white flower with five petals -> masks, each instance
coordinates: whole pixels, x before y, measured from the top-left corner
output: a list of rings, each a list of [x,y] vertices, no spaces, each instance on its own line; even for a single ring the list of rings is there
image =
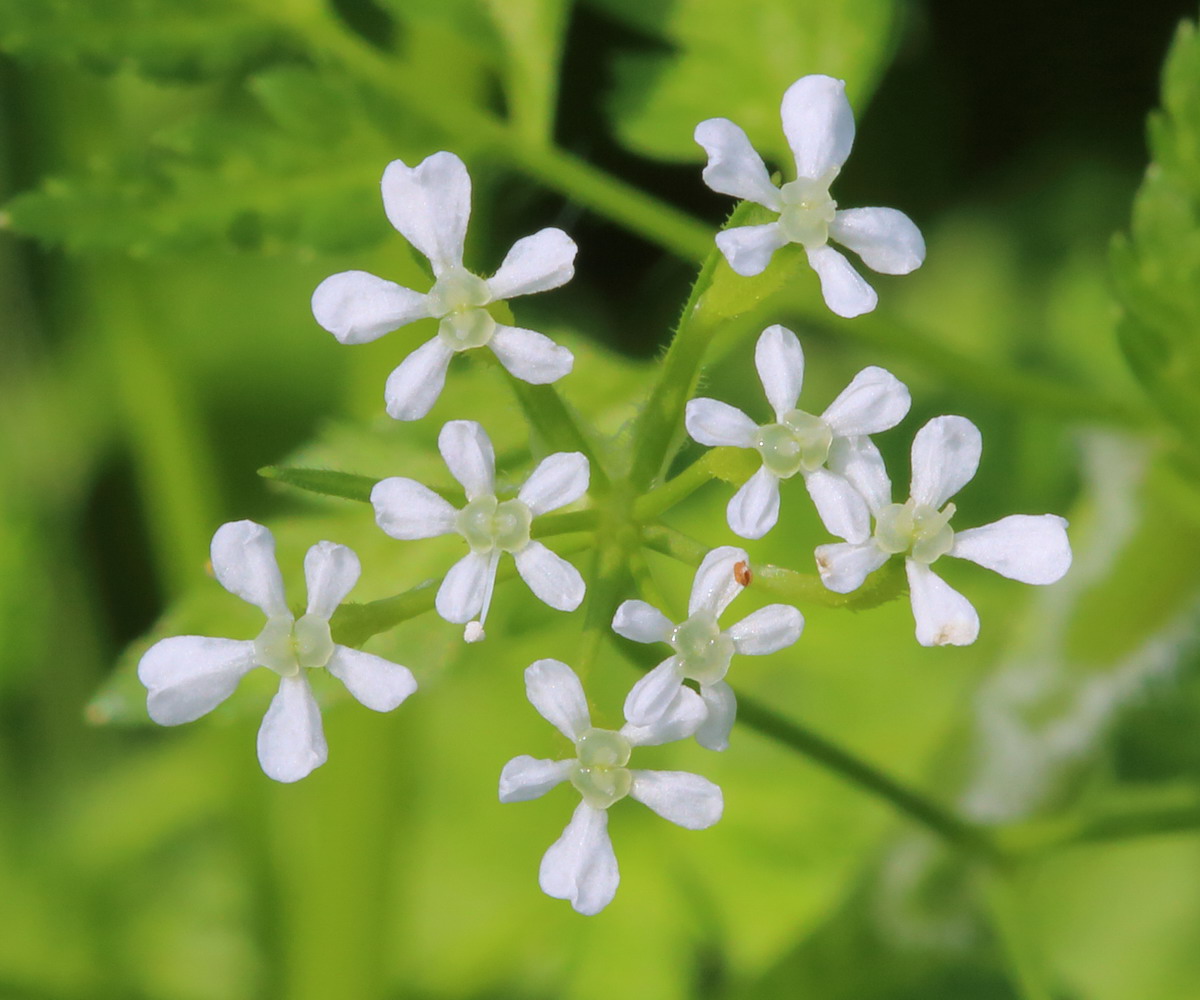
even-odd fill
[[[922,265],[926,248],[919,230],[905,214],[893,209],[872,207],[839,211],[828,191],[851,150],[856,128],[843,81],[820,75],[808,75],[792,84],[783,97],[781,111],[783,130],[795,159],[796,179],[777,188],[743,130],[726,118],[709,119],[696,126],[695,137],[710,159],[703,173],[704,182],[713,190],[764,206],[780,215],[775,222],[723,230],[715,239],[734,272],[747,277],[763,272],[775,251],[789,243],[801,243],[812,268],[818,273],[825,302],[833,312],[848,319],[873,310],[878,297],[844,256],[828,244],[831,239],[856,252],[871,269],[884,274],[907,274]]]
[[[980,622],[973,606],[932,571],[931,565],[944,554],[968,560],[1020,582],[1041,585],[1053,584],[1067,572],[1072,559],[1066,520],[1056,515],[1013,515],[983,526],[955,533],[949,525],[956,505],[946,502],[975,476],[982,450],[981,434],[969,420],[958,416],[940,416],[929,421],[913,438],[911,496],[904,504],[893,504],[891,483],[877,448],[866,439],[840,442],[830,461],[861,491],[873,514],[875,531],[841,535],[847,541],[819,546],[814,552],[821,577],[828,588],[841,594],[854,591],[893,554],[904,554],[917,640],[923,645],[968,645],[976,640]]]
[[[698,682],[706,717],[694,736],[701,745],[714,750],[726,750],[736,714],[736,700],[732,689],[724,680],[734,654],[765,655],[795,644],[805,624],[801,613],[790,605],[774,604],[761,609],[722,631],[717,619],[743,588],[736,575],[739,562],[748,568],[748,555],[738,547],[726,546],[709,551],[695,574],[685,622],[674,624],[658,610],[641,600],[627,600],[618,607],[611,626],[622,637],[641,643],[665,642],[672,646],[674,653],[639,680],[629,693],[624,708],[626,718],[636,726],[653,726],[670,711],[688,678]]]
[[[801,474],[826,529],[842,537],[869,530],[869,510],[856,489],[841,475],[826,467],[830,449],[841,439],[872,434],[892,428],[907,414],[911,403],[908,389],[886,370],[872,365],[862,370],[819,417],[796,409],[804,374],[804,355],[795,334],[777,324],[766,329],[757,342],[754,358],[762,385],[776,416],[776,422],[760,426],[736,407],[708,398],[693,399],[686,405],[685,422],[689,434],[701,444],[757,449],[762,459],[762,467],[734,494],[727,507],[728,525],[741,538],[761,538],[777,523],[780,503],[780,481]]]
[[[450,569],[436,595],[436,610],[449,623],[468,623],[464,636],[470,643],[484,638],[483,625],[491,600],[499,558],[506,552],[513,555],[518,573],[538,598],[557,610],[574,611],[585,594],[585,583],[576,568],[530,536],[533,518],[576,501],[588,490],[590,468],[587,458],[581,453],[556,453],[548,456],[535,468],[514,499],[500,501],[496,495],[494,450],[486,433],[478,422],[458,420],[445,423],[439,435],[439,450],[452,475],[463,486],[468,503],[460,511],[425,485],[404,477],[389,477],[376,484],[370,496],[379,527],[390,536],[404,541],[457,533],[464,538],[472,550]]]
[[[216,580],[231,593],[261,608],[268,621],[254,641],[178,635],[156,642],[140,659],[137,676],[148,689],[147,708],[152,720],[162,725],[177,725],[199,719],[227,699],[250,668],[263,665],[280,675],[280,683],[256,737],[258,757],[266,776],[281,782],[295,782],[326,761],[327,751],[319,710],[307,679],[306,671],[323,667],[342,682],[353,697],[367,707],[380,712],[392,711],[417,689],[416,680],[407,668],[332,641],[329,619],[360,576],[360,563],[354,552],[345,546],[322,540],[308,550],[304,563],[308,600],[305,614],[297,620],[287,606],[271,533],[266,527],[247,520],[222,524],[212,539],[211,560]]]
[[[570,781],[583,798],[559,839],[545,853],[539,869],[539,885],[548,896],[569,900],[576,911],[588,915],[598,913],[614,898],[620,875],[607,828],[607,808],[628,795],[668,820],[688,829],[705,829],[719,821],[724,807],[720,788],[703,777],[686,772],[629,769],[627,765],[634,747],[660,744],[689,737],[703,717],[703,707],[695,693],[684,687],[669,709],[653,726],[640,727],[627,723],[618,731],[593,727],[582,687],[571,667],[551,658],[534,662],[525,672],[527,696],[537,711],[575,745],[575,757],[564,760],[537,759],[523,754],[506,763],[499,780],[499,799],[504,803],[536,799],[564,781]]]
[[[464,242],[470,210],[471,182],[463,161],[451,152],[436,152],[412,169],[398,159],[387,165],[381,183],[385,212],[391,224],[431,262],[436,284],[426,295],[362,271],[342,272],[323,280],[312,296],[312,311],[318,323],[344,344],[368,343],[410,322],[426,318],[440,319],[437,335],[411,354],[388,377],[385,393],[388,414],[398,420],[415,420],[427,415],[443,388],[449,362],[455,353],[488,345],[512,376],[533,384],[552,383],[572,370],[573,354],[540,333],[499,323],[486,308],[495,302],[559,287],[572,279],[576,245],[563,231],[550,227],[517,241],[491,279],[480,278],[463,267]]]

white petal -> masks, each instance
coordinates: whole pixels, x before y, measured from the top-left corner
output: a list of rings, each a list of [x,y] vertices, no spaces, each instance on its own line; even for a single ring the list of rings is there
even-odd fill
[[[773,253],[788,242],[781,232],[777,221],[759,225],[738,227],[716,233],[715,242],[733,271],[742,276],[754,276],[763,272],[769,264]]]
[[[981,434],[972,422],[960,416],[941,416],[932,419],[916,433],[912,447],[912,476],[911,497],[919,504],[927,504],[939,509],[971,480],[977,471],[982,449]]]
[[[837,543],[818,546],[814,554],[821,580],[828,589],[836,593],[850,593],[862,585],[868,575],[883,565],[888,560],[888,554],[879,549],[871,539],[859,544]]]
[[[904,213],[888,208],[860,208],[837,212],[829,230],[830,238],[856,252],[870,268],[880,273],[898,275],[910,273],[923,263],[926,250],[924,240],[918,228]]]
[[[665,660],[638,680],[630,691],[624,703],[624,714],[628,722],[635,727],[650,727],[659,722],[675,703],[683,681],[683,674],[677,657],[672,656]]]
[[[258,758],[265,774],[276,781],[293,782],[302,779],[327,760],[327,750],[319,710],[306,678],[301,675],[281,678],[279,690],[273,699],[260,727],[257,738]]]
[[[851,151],[855,133],[854,116],[845,93],[845,82],[826,76],[814,74],[801,78],[790,86],[783,96],[781,110],[783,129],[795,158],[798,177],[814,179],[824,178],[839,171]]]
[[[503,803],[526,801],[538,798],[568,778],[575,761],[571,760],[558,761],[534,758],[528,755],[521,755],[507,762],[502,771],[499,781],[499,800]]]
[[[743,538],[754,539],[763,537],[778,521],[780,502],[779,479],[763,466],[733,495],[727,506],[727,522],[732,531]]]
[[[652,746],[684,739],[693,735],[705,720],[708,711],[702,697],[686,686],[680,686],[675,698],[659,718],[647,726],[637,726],[627,722],[620,731],[632,746]]]
[[[289,615],[282,579],[276,559],[274,538],[267,527],[248,520],[222,524],[212,538],[210,554],[215,577],[226,590],[263,610],[268,617]]]
[[[487,282],[494,300],[506,300],[510,298],[544,291],[559,287],[571,280],[574,274],[573,264],[578,247],[565,232],[556,228],[545,228],[534,234],[518,240],[509,251],[497,272]]]
[[[771,181],[763,160],[753,148],[744,131],[728,119],[716,118],[700,122],[694,130],[695,141],[704,148],[708,156],[708,162],[702,173],[703,182],[714,191],[759,204],[779,212],[782,206],[779,191]]]
[[[435,337],[411,353],[388,377],[385,388],[386,410],[393,419],[405,421],[417,420],[427,415],[443,389],[447,370],[454,351],[439,337]]]
[[[721,546],[710,551],[704,558],[695,575],[689,599],[688,614],[692,615],[699,611],[703,611],[717,618],[734,598],[743,590],[743,586],[736,578],[734,569],[737,563],[750,561],[744,549],[732,546]]]
[[[865,500],[847,479],[826,469],[819,469],[804,475],[805,483],[822,523],[829,532],[850,542],[857,543],[865,541],[870,535],[870,512]]]
[[[1012,515],[990,524],[956,533],[950,555],[966,559],[1020,582],[1042,585],[1054,583],[1066,573],[1071,564],[1072,554],[1066,531],[1067,521],[1055,515],[1047,514],[1038,516]]]
[[[844,318],[853,318],[873,310],[877,304],[877,295],[843,255],[827,244],[806,251],[809,263],[818,274],[824,299],[831,311]]]
[[[740,410],[728,404],[704,397],[690,400],[685,408],[685,426],[690,436],[699,443],[710,446],[729,446],[745,448],[753,447],[759,427]]]
[[[538,541],[531,541],[523,548],[514,554],[517,570],[535,596],[551,607],[561,611],[574,611],[581,603],[586,591],[586,585],[578,570],[571,564]]]
[[[823,413],[822,417],[837,437],[853,437],[877,433],[891,428],[900,422],[909,411],[911,398],[907,387],[886,370],[874,365],[861,370]]]
[[[607,830],[607,811],[594,809],[581,801],[560,838],[545,852],[539,871],[539,885],[548,896],[569,900],[576,911],[585,915],[593,915],[601,911],[614,897],[619,881],[619,870]]]
[[[574,502],[586,493],[589,484],[590,468],[586,456],[578,452],[550,454],[539,463],[519,491],[518,499],[526,505],[535,517]]]
[[[148,690],[147,707],[150,717],[159,725],[177,725],[195,720],[210,711],[229,697],[245,674],[255,666],[254,641],[194,636],[177,636],[161,640],[150,647],[140,659],[137,670],[139,679]]]
[[[612,622],[612,629],[624,638],[641,643],[668,642],[675,626],[657,609],[642,600],[627,600],[618,607]]]
[[[738,653],[746,655],[766,655],[793,645],[800,637],[804,624],[803,616],[796,608],[781,604],[773,604],[757,610],[728,629],[727,634],[733,640]]]
[[[304,566],[307,589],[307,613],[328,620],[357,582],[361,573],[361,564],[355,552],[346,546],[327,541],[321,541],[311,547],[306,554]]]
[[[370,499],[374,509],[377,523],[382,530],[393,538],[409,540],[433,537],[454,532],[457,512],[450,503],[427,487],[413,480],[401,477],[390,477],[379,482],[372,488]]]
[[[845,477],[864,499],[873,513],[892,503],[892,487],[880,451],[868,437],[852,438],[835,438],[826,464],[830,470]]]
[[[446,423],[439,433],[438,446],[444,461],[455,479],[463,486],[468,500],[473,500],[480,496],[495,496],[495,460],[493,447],[487,434],[478,422],[466,420],[454,420]]]
[[[425,295],[362,271],[349,271],[330,276],[320,283],[312,295],[311,303],[314,319],[342,344],[358,344],[370,342],[397,328],[430,315]]]
[[[408,668],[372,654],[336,644],[332,656],[326,666],[327,670],[341,681],[353,697],[363,705],[378,712],[388,712],[396,708],[417,689],[417,682]]]
[[[927,566],[906,558],[906,568],[918,642],[924,646],[947,645],[969,645],[978,637],[979,619],[975,609],[963,596],[949,586]]]
[[[445,620],[452,623],[464,624],[477,616],[482,607],[495,572],[494,562],[487,556],[476,552],[470,552],[451,567],[440,585],[435,601],[437,613]]]
[[[532,330],[497,324],[489,345],[503,366],[515,377],[528,383],[536,385],[554,383],[572,370],[574,357],[570,350],[557,344],[549,338]]]
[[[685,828],[695,830],[708,828],[720,820],[723,810],[723,798],[720,788],[706,778],[688,772],[643,770],[633,770],[630,795],[664,818]]]
[[[410,168],[400,160],[392,161],[385,170],[381,183],[385,211],[390,222],[415,247],[430,260],[436,276],[461,264],[466,230],[470,212],[471,184],[465,165],[456,154],[443,151],[431,155],[414,168]]]
[[[721,752],[728,749],[729,739],[736,717],[736,699],[733,689],[724,681],[720,681],[715,684],[701,686],[701,696],[706,712],[705,720],[695,733],[695,739],[701,746],[714,751]]]
[[[780,325],[772,325],[763,331],[755,346],[755,365],[766,395],[778,420],[782,420],[784,415],[795,408],[801,391],[804,373],[804,355],[798,339],[794,333]]]
[[[591,727],[590,716],[585,695],[578,677],[570,667],[561,661],[547,658],[534,662],[524,672],[527,698],[540,715],[553,725],[574,743]]]

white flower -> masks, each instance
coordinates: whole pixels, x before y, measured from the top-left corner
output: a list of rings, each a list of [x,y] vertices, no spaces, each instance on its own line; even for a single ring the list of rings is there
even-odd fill
[[[607,808],[628,795],[665,818],[688,829],[704,829],[718,822],[724,809],[721,788],[704,778],[687,772],[628,769],[627,765],[634,747],[656,745],[691,736],[703,717],[703,706],[695,693],[683,687],[667,712],[652,726],[640,727],[627,723],[618,731],[593,728],[582,686],[569,666],[552,658],[534,662],[525,672],[527,697],[540,714],[575,744],[575,757],[567,760],[544,760],[522,754],[504,766],[499,783],[499,799],[504,803],[536,799],[564,781],[570,781],[583,798],[560,838],[544,853],[538,878],[542,890],[552,897],[569,900],[576,911],[589,916],[602,910],[614,897],[619,880],[618,865],[607,830]]]
[[[825,467],[832,446],[839,440],[880,432],[896,425],[907,413],[911,402],[907,388],[886,370],[873,366],[863,369],[819,417],[796,409],[804,374],[804,355],[796,336],[779,324],[767,328],[756,343],[755,363],[767,397],[775,413],[776,422],[758,426],[740,410],[710,398],[696,398],[687,403],[685,421],[689,434],[702,445],[755,448],[762,457],[763,465],[734,495],[727,506],[728,525],[739,536],[755,539],[763,536],[777,523],[780,500],[779,481],[801,474],[826,529],[843,538],[869,530],[869,511],[855,488],[842,476]]]
[[[909,500],[903,504],[892,503],[891,484],[878,449],[867,439],[841,441],[830,461],[859,489],[869,505],[875,521],[874,533],[842,534],[845,542],[819,546],[814,552],[821,577],[827,588],[839,593],[852,592],[893,554],[904,554],[918,641],[923,645],[968,645],[976,640],[980,624],[974,607],[933,572],[930,566],[943,554],[966,559],[1020,582],[1043,585],[1060,580],[1072,562],[1066,520],[1056,515],[1012,515],[987,525],[955,533],[949,526],[956,505],[946,502],[975,476],[982,449],[980,432],[969,420],[958,416],[940,416],[929,421],[915,436],[912,448],[912,482]]]
[[[539,515],[574,502],[588,490],[590,464],[582,453],[557,453],[549,455],[535,468],[514,499],[501,501],[496,497],[494,452],[488,436],[478,422],[459,420],[446,423],[439,434],[439,449],[452,475],[464,488],[468,503],[460,511],[430,489],[409,478],[393,477],[379,481],[370,496],[380,528],[395,539],[410,540],[460,533],[472,550],[448,571],[436,596],[436,610],[447,622],[468,623],[464,636],[469,643],[485,638],[482,627],[491,599],[499,557],[505,552],[513,554],[518,572],[537,598],[556,609],[570,612],[580,606],[586,586],[577,569],[530,536],[532,520]]]
[[[845,82],[821,75],[807,75],[791,85],[783,97],[781,111],[783,129],[795,159],[797,178],[777,189],[771,181],[765,165],[742,129],[727,119],[709,119],[696,126],[695,137],[710,159],[703,173],[704,182],[713,190],[761,205],[780,214],[777,222],[729,229],[717,234],[716,243],[734,271],[748,277],[764,271],[775,250],[789,243],[800,243],[820,280],[825,301],[833,312],[848,319],[873,310],[878,296],[843,256],[829,245],[830,238],[856,252],[871,269],[884,274],[907,274],[924,261],[925,245],[919,230],[905,214],[890,208],[864,208],[839,211],[828,190],[851,151],[855,130],[853,114],[845,94]]]
[[[384,389],[388,413],[397,420],[417,420],[428,413],[441,392],[452,354],[488,345],[512,375],[532,384],[552,383],[572,370],[573,354],[535,331],[499,324],[487,309],[489,304],[561,286],[572,278],[576,245],[562,230],[549,227],[516,242],[490,280],[479,277],[464,269],[462,257],[470,208],[471,182],[462,160],[451,152],[434,153],[412,169],[399,159],[387,165],[381,183],[385,212],[392,225],[430,261],[436,281],[426,295],[361,271],[340,272],[324,280],[312,295],[312,311],[318,323],[344,344],[368,343],[401,326],[428,317],[440,319],[438,334],[410,355],[391,374]]]
[[[332,641],[328,620],[361,575],[359,560],[350,548],[324,540],[308,549],[304,565],[308,596],[306,613],[297,620],[286,604],[282,579],[275,557],[274,540],[268,528],[248,520],[223,524],[212,537],[211,560],[216,579],[227,591],[260,608],[267,615],[267,623],[254,641],[181,635],[156,642],[139,661],[138,677],[148,690],[147,707],[152,720],[162,725],[177,725],[198,719],[227,699],[247,672],[255,666],[267,667],[280,675],[280,685],[259,729],[257,740],[258,758],[267,777],[283,782],[296,782],[326,761],[327,752],[319,710],[305,675],[307,670],[323,667],[344,684],[351,695],[367,707],[384,713],[397,707],[418,687],[408,668]]]
[[[759,655],[773,653],[797,642],[805,622],[799,610],[781,603],[764,607],[723,631],[716,620],[743,588],[735,570],[740,562],[748,568],[748,556],[743,550],[725,545],[709,552],[696,572],[689,601],[687,620],[676,626],[651,605],[639,600],[625,601],[618,607],[611,626],[621,636],[640,643],[669,642],[675,652],[636,683],[626,699],[624,713],[633,725],[654,726],[668,713],[688,678],[698,682],[706,716],[695,735],[699,744],[714,750],[725,750],[736,715],[735,695],[724,679],[734,654]]]

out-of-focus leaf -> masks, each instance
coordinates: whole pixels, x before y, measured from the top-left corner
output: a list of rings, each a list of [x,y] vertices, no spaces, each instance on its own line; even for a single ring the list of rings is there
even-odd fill
[[[371,492],[378,481],[369,477],[330,470],[297,468],[282,466],[268,466],[259,470],[259,476],[299,489],[325,496],[334,497],[369,503]]]
[[[551,137],[558,87],[558,69],[569,4],[568,0],[486,0],[486,5],[504,45],[506,58],[504,73],[509,114],[514,126],[525,140],[544,143]]]

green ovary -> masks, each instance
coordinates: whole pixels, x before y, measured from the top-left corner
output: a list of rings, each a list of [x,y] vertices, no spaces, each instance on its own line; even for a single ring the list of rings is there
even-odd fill
[[[911,499],[904,504],[891,504],[879,511],[876,517],[875,542],[882,550],[889,553],[907,553],[918,562],[929,565],[952,549],[954,542],[954,533],[948,523],[956,509],[954,504],[949,504],[940,512],[930,505],[917,504]]]
[[[833,439],[832,430],[824,420],[800,410],[793,410],[785,414],[782,422],[763,426],[759,430],[755,445],[768,471],[780,479],[787,479],[799,472],[811,472],[825,464]]]
[[[590,729],[576,742],[577,763],[572,771],[570,780],[587,804],[598,809],[606,809],[629,793],[632,783],[631,772],[625,767],[631,755],[631,745],[620,733],[602,729]]]
[[[529,543],[532,514],[524,503],[516,499],[500,502],[495,497],[487,496],[472,501],[457,515],[457,529],[467,541],[473,551],[486,553],[496,549],[511,552],[519,551]]]
[[[828,187],[832,178],[814,180],[802,178],[783,186],[781,190],[783,205],[778,223],[782,235],[790,241],[799,243],[808,248],[816,248],[827,243],[829,225],[835,217],[836,203],[829,196]]]
[[[484,307],[492,300],[486,281],[460,268],[449,272],[439,279],[429,294],[430,314],[441,318],[438,333],[442,340],[456,352],[486,345],[495,333],[496,322]]]
[[[684,675],[704,684],[712,684],[721,680],[726,674],[735,650],[733,641],[722,633],[714,618],[707,613],[698,612],[674,629],[670,642],[679,657]]]
[[[295,676],[303,668],[325,667],[335,649],[327,619],[311,615],[305,615],[297,621],[283,617],[270,618],[254,642],[257,662],[283,676]]]

